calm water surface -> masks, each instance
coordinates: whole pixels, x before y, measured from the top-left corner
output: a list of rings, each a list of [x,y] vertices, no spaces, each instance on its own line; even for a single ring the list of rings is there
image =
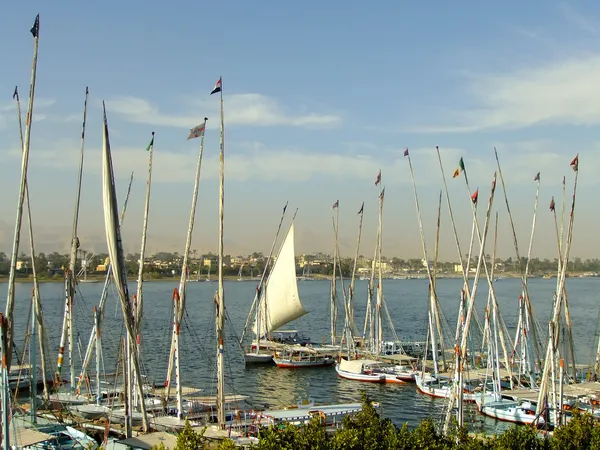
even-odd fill
[[[256,282],[225,282],[225,298],[228,314],[226,352],[226,378],[229,392],[246,393],[257,406],[285,406],[310,397],[316,402],[347,402],[360,400],[360,390],[364,389],[372,399],[381,403],[383,414],[398,424],[406,422],[413,426],[425,417],[440,418],[445,401],[418,394],[414,385],[372,385],[338,378],[333,367],[295,370],[278,369],[274,366],[245,368],[242,354],[236,340],[243,328],[254,293]],[[215,392],[215,365],[214,298],[217,282],[188,283],[187,307],[181,334],[183,384],[204,388],[207,393]],[[176,280],[144,283],[143,365],[150,378],[157,383],[165,380],[172,322],[172,291],[178,284]],[[427,280],[384,280],[385,299],[398,335],[404,340],[425,340],[427,316]],[[589,364],[595,355],[599,309],[600,278],[572,278],[567,283],[578,363]],[[309,314],[298,320],[294,327],[308,332],[314,341],[329,341],[329,281],[298,281],[300,296]],[[40,287],[50,348],[50,361],[55,365],[63,311],[63,285],[59,283],[43,283]],[[76,350],[77,367],[88,340],[93,318],[93,307],[99,300],[103,283],[86,283],[79,286],[81,294],[75,306],[76,322],[75,334],[81,343]],[[118,344],[124,332],[115,289],[111,288],[107,304],[103,334],[103,364],[107,372],[114,371]],[[501,279],[494,284],[502,315],[513,339],[516,324],[520,279]],[[556,280],[530,279],[529,288],[536,315],[544,331],[549,319]],[[454,336],[461,279],[439,279],[438,296],[448,324],[448,331]],[[15,321],[17,345],[21,348],[29,313],[31,284],[19,282],[16,289]],[[470,428],[492,431],[507,426],[473,413],[469,414]],[[357,280],[356,293],[356,316],[359,324],[364,315],[367,283]],[[476,303],[481,313],[487,300],[487,284],[481,279]],[[7,283],[1,283],[0,292],[7,292]],[[130,282],[130,293],[135,292],[135,282]]]

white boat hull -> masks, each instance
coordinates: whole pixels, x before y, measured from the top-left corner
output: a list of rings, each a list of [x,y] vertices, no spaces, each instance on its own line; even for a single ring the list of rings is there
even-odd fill
[[[350,380],[366,382],[379,383],[386,383],[386,375],[382,374],[372,374],[358,373],[341,370],[337,364],[336,366],[336,371],[339,376]]]

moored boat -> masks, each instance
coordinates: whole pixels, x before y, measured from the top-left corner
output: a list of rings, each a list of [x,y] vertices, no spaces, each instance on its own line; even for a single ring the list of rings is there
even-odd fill
[[[374,360],[350,360],[340,359],[340,360],[335,367],[337,373],[340,377],[356,381],[382,383],[386,383],[386,375],[379,372],[374,372],[369,368],[373,365],[380,364]]]
[[[328,366],[334,364],[335,360],[332,353],[326,349],[298,346],[291,346],[275,352],[273,359],[276,365],[281,368],[291,368],[314,367]]]

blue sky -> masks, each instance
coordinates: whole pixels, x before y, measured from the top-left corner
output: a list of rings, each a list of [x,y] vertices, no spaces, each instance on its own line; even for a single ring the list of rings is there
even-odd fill
[[[570,193],[574,176],[568,162],[580,152],[580,174],[573,255],[595,258],[600,250],[594,224],[600,219],[594,196],[600,167],[598,129],[600,121],[600,6],[592,2],[511,1],[492,5],[468,0],[450,8],[447,3],[381,2],[374,7],[358,1],[324,2],[316,9],[305,3],[274,2],[109,2],[6,2],[0,6],[1,73],[0,120],[0,178],[4,196],[0,206],[0,247],[8,251],[12,237],[20,162],[15,108],[10,96],[18,84],[23,101],[27,96],[32,49],[31,26],[36,13],[41,13],[40,44],[29,175],[35,231],[39,250],[68,249],[84,93],[90,87],[80,238],[84,247],[99,251],[104,249],[100,190],[101,100],[106,100],[119,193],[124,194],[130,171],[136,172],[124,233],[126,251],[138,251],[147,159],[145,149],[152,131],[156,131],[156,154],[148,250],[183,251],[199,141],[186,141],[189,129],[209,117],[194,245],[200,252],[217,250],[218,97],[208,95],[219,76],[223,76],[226,136],[226,252],[234,254],[268,250],[284,203],[289,199],[291,211],[297,207],[297,252],[329,251],[332,247],[331,204],[340,199],[340,235],[343,254],[353,254],[359,204],[366,203],[362,254],[372,254],[377,218],[377,191],[373,182],[381,167],[386,193],[384,212],[384,254],[406,257],[421,257],[410,175],[403,151],[410,147],[430,253],[432,252],[437,200],[442,183],[434,147],[439,144],[447,177],[463,156],[472,185],[487,196],[495,165],[493,146],[499,151],[522,252],[527,248],[535,192],[534,175],[540,170],[542,179],[534,255],[556,257],[553,219],[547,208],[552,195],[559,197],[561,177],[566,174]],[[468,198],[463,181],[453,180],[449,187],[462,239],[469,239],[471,222]],[[514,256],[504,201],[499,191],[493,208],[500,213],[499,256]],[[441,259],[457,258],[444,204]]]

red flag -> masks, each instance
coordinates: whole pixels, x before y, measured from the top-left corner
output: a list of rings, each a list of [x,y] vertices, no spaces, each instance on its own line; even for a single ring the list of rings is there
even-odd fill
[[[215,86],[211,92],[210,95],[212,95],[216,93],[221,92],[222,88],[221,86],[222,84],[222,80],[220,77],[219,79],[216,83]]]
[[[376,178],[375,185],[378,185],[381,181],[381,170],[380,170]]]
[[[552,197],[549,208],[551,212],[555,211],[555,202],[554,197]]]
[[[407,147],[405,151],[404,150],[404,155],[405,157],[409,155],[409,151]]]
[[[471,199],[474,204],[477,204],[478,198],[478,189],[471,195]]]
[[[339,200],[338,200],[333,204],[332,209],[335,209],[339,207]]]
[[[579,171],[578,170],[578,155],[571,161],[570,165],[575,172]]]

